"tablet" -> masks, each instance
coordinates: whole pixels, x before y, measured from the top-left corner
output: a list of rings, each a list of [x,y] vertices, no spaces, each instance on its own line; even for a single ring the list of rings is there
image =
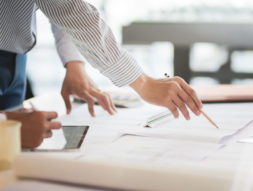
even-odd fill
[[[59,130],[55,130],[53,131],[53,135],[51,138],[45,139],[41,145],[35,149],[32,150],[35,151],[71,151],[78,150],[82,145],[89,128],[89,126],[64,126]]]

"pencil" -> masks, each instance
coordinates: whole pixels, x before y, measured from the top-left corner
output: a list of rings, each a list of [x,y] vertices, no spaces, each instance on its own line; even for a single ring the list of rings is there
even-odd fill
[[[218,125],[202,110],[200,110],[201,114],[212,124],[218,129],[219,129]],[[166,77],[171,77],[166,73],[163,75]]]
[[[218,129],[219,129],[218,125],[202,110],[200,110],[200,111],[205,118]]]
[[[34,109],[32,110],[37,111],[38,110],[36,106],[30,101],[29,102],[29,103],[31,107],[31,109]]]

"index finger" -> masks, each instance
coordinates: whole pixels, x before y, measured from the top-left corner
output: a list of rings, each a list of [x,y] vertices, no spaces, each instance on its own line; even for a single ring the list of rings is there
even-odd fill
[[[44,112],[45,116],[47,120],[51,120],[57,118],[58,116],[57,112]]]
[[[190,85],[187,84],[184,80],[180,80],[180,84],[186,93],[190,96],[191,96],[191,97],[198,108],[201,109],[203,106],[201,101],[198,97],[196,93],[190,86]]]
[[[62,126],[60,122],[53,121],[55,122],[48,122],[47,127],[47,131],[54,129],[60,129]]]

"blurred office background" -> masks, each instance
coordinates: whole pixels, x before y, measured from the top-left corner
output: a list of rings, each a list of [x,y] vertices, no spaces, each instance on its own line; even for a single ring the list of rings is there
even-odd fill
[[[99,9],[103,17],[111,27],[117,39],[121,42],[122,36],[122,27],[129,25],[133,22],[143,21],[148,22],[186,22],[243,23],[253,24],[253,1],[249,0],[181,0],[174,1],[170,0],[127,0],[95,0],[89,1]],[[52,91],[60,91],[65,71],[55,50],[54,41],[48,20],[39,10],[37,14],[38,39],[36,47],[29,53],[27,70],[34,94],[37,95]],[[154,77],[163,77],[164,72],[174,75],[173,58],[173,44],[169,42],[156,42],[146,45],[124,45],[136,58],[147,73]],[[227,62],[229,55],[226,46],[200,42],[193,45],[190,52],[191,55],[190,64],[191,71],[216,72]],[[235,72],[253,72],[253,52],[249,50],[238,50],[231,53],[231,70]],[[111,85],[110,81],[104,77],[87,63],[87,68],[88,72],[95,82],[100,86],[107,86]],[[190,80],[190,84],[215,84],[219,83],[216,79],[208,77],[197,77]],[[230,82],[237,84],[246,83],[253,83],[252,79],[248,77],[244,79],[234,79]]]

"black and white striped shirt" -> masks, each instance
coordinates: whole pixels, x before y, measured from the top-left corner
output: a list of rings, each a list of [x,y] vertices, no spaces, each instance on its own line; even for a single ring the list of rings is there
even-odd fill
[[[120,86],[128,85],[137,79],[141,74],[143,72],[141,67],[137,64],[135,59],[117,43],[111,30],[101,18],[97,9],[90,4],[82,0],[0,0],[0,49],[18,53],[23,53],[29,51],[35,43],[35,28],[33,27],[34,17],[36,7],[35,4],[40,8],[53,24],[71,39],[78,48],[82,55],[96,68],[103,74],[109,78],[115,85]]]

